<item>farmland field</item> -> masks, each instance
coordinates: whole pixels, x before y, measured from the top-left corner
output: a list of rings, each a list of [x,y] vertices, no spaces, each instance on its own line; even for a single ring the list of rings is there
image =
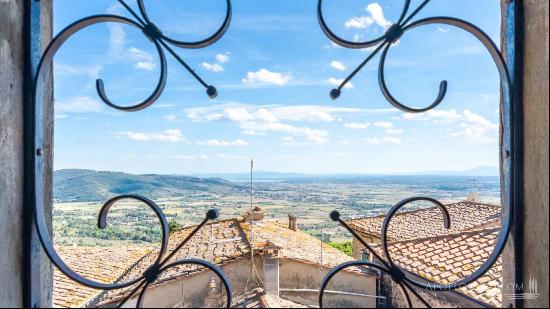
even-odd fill
[[[298,228],[327,242],[337,242],[350,240],[351,236],[329,219],[329,213],[337,208],[346,218],[383,214],[396,203],[405,198],[419,195],[437,198],[446,203],[464,200],[474,188],[471,177],[415,176],[358,176],[342,178],[302,178],[279,181],[263,181],[255,184],[252,206],[259,206],[265,210],[267,219],[287,222],[289,213],[298,216]],[[64,245],[97,246],[108,246],[115,242],[142,243],[148,244],[158,242],[161,234],[160,225],[153,212],[146,205],[133,201],[121,201],[112,208],[108,218],[108,228],[102,231],[97,228],[97,215],[105,200],[95,201],[57,201],[54,206],[54,232],[56,243]],[[174,196],[152,193],[143,195],[150,197],[161,207],[169,222],[174,222],[179,226],[189,226],[199,223],[210,208],[220,209],[221,219],[235,218],[251,207],[250,191],[249,184],[242,182],[228,182],[221,188],[219,180],[215,186],[208,186],[183,190],[173,189]],[[499,177],[477,177],[475,187],[483,202],[499,204]],[[141,193],[132,191],[116,193]],[[410,207],[423,207],[423,205],[414,205]]]

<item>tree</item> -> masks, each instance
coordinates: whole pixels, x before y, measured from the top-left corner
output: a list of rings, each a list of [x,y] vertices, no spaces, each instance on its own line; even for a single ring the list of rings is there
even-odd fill
[[[180,230],[184,227],[176,221],[174,219],[169,222],[169,233],[171,234]]]
[[[334,248],[337,249],[342,252],[349,256],[353,256],[353,248],[351,240],[350,242],[338,242],[340,243],[335,242],[329,243],[329,247],[330,246]]]

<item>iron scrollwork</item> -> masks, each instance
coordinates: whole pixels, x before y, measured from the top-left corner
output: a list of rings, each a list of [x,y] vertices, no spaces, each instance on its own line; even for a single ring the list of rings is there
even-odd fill
[[[42,129],[44,121],[42,101],[38,99],[44,95],[44,86],[51,71],[54,57],[58,51],[68,39],[78,32],[93,25],[104,23],[116,23],[128,25],[138,29],[155,45],[160,61],[160,76],[155,89],[151,95],[140,103],[130,106],[121,106],[111,101],[106,94],[103,79],[96,80],[96,88],[99,98],[106,104],[115,109],[126,112],[133,112],[142,110],[152,105],[160,96],[164,90],[167,78],[167,63],[165,55],[165,50],[169,53],[202,85],[206,88],[207,93],[210,98],[215,98],[218,93],[215,87],[207,84],[169,45],[184,48],[202,48],[213,44],[221,38],[227,30],[231,21],[232,11],[230,0],[226,0],[227,10],[222,26],[211,36],[206,39],[195,42],[184,42],[173,39],[163,34],[161,30],[150,20],[143,0],[137,0],[139,15],[123,0],[118,0],[136,20],[114,15],[104,14],[89,16],[73,23],[61,31],[47,47],[40,61],[34,81],[34,113],[35,117],[34,138],[34,144],[36,151],[34,166],[34,175],[42,175],[43,165],[42,151],[44,138]],[[208,269],[218,276],[224,285],[227,298],[227,308],[231,303],[231,285],[228,279],[221,269],[209,262],[195,259],[183,260],[168,263],[193,236],[210,221],[217,219],[219,215],[217,210],[208,211],[205,218],[174,250],[167,254],[168,249],[169,227],[164,213],[156,203],[148,198],[136,195],[123,195],[115,197],[107,201],[100,210],[98,218],[98,228],[102,229],[106,228],[109,211],[121,200],[134,200],[145,204],[154,212],[160,223],[162,231],[162,240],[157,259],[146,271],[138,277],[121,283],[104,283],[88,279],[74,271],[64,262],[55,249],[48,228],[43,202],[42,186],[39,177],[35,177],[34,207],[35,225],[42,247],[52,263],[66,276],[78,283],[91,288],[108,291],[121,289],[135,286],[132,291],[118,306],[122,306],[141,289],[137,304],[138,308],[142,305],[144,295],[148,287],[156,281],[164,272],[177,266],[192,264]]]
[[[336,35],[326,24],[323,14],[323,0],[318,0],[318,17],[321,28],[330,40],[343,47],[355,49],[374,48],[367,58],[336,88],[330,92],[331,98],[335,100],[339,97],[346,84],[382,50],[378,71],[378,80],[381,91],[390,104],[402,111],[410,113],[421,113],[434,109],[442,103],[446,95],[448,83],[444,81],[440,82],[439,92],[434,102],[423,108],[411,107],[398,101],[390,92],[385,81],[385,65],[387,56],[390,49],[405,33],[413,29],[427,25],[440,24],[451,26],[461,29],[471,34],[480,41],[490,54],[497,67],[500,77],[502,95],[505,102],[512,102],[514,98],[511,78],[508,67],[500,50],[488,35],[475,25],[461,19],[449,17],[433,17],[412,21],[415,16],[432,0],[424,0],[409,16],[410,0],[404,0],[403,9],[397,22],[387,29],[384,35],[378,38],[363,42],[354,42],[343,39]],[[437,200],[427,197],[411,197],[400,202],[390,209],[383,223],[381,232],[382,240],[381,244],[385,259],[368,244],[340,217],[340,213],[335,211],[330,214],[331,219],[337,222],[349,231],[374,257],[378,263],[357,261],[342,264],[327,274],[322,283],[319,298],[319,306],[323,307],[324,292],[332,278],[339,272],[351,267],[370,267],[388,275],[402,290],[410,308],[412,304],[409,292],[416,296],[425,306],[430,307],[429,303],[418,294],[414,287],[433,291],[450,291],[466,286],[484,275],[497,261],[503,251],[510,233],[512,224],[512,203],[504,203],[503,210],[502,227],[493,251],[483,265],[467,277],[449,284],[443,284],[427,280],[419,280],[417,275],[408,273],[396,264],[392,258],[388,246],[387,232],[391,221],[398,211],[409,204],[420,201],[432,203],[442,211],[444,219],[444,228],[449,229],[452,223],[446,206]],[[504,162],[511,162],[511,152],[503,151]],[[502,122],[505,127],[509,128],[511,119],[503,117]]]

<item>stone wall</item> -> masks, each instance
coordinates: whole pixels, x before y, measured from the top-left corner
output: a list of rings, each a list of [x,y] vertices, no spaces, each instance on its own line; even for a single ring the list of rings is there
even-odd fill
[[[518,242],[521,247],[520,256],[513,257],[512,248],[507,248],[504,257],[504,265],[505,293],[522,293],[529,289],[529,282],[537,282],[540,296],[524,301],[523,306],[528,307],[547,307],[549,303],[548,279],[549,275],[548,261],[549,257],[548,231],[549,217],[549,163],[548,159],[549,143],[549,85],[549,19],[548,15],[549,1],[529,0],[517,3],[523,4],[523,15],[524,40],[519,44],[524,48],[523,63],[523,118],[524,130],[522,139],[524,148],[523,157],[524,178],[523,199],[521,207],[523,234],[519,236]],[[523,267],[520,271],[522,277],[514,279],[514,272],[515,262],[514,258],[518,260]],[[504,308],[514,301],[504,298]],[[507,1],[503,0],[502,4],[504,8]]]
[[[182,299],[182,294],[186,295],[185,301],[187,305],[191,304],[197,307],[203,307],[200,304],[204,299],[205,294],[212,275],[216,276],[210,271],[208,271],[163,284],[153,288],[149,288],[144,299],[144,307],[172,308],[181,305]],[[263,265],[261,258],[255,256],[255,264],[259,278],[255,280],[250,276],[252,267],[252,264],[249,257],[237,260],[226,264],[221,267],[231,284],[233,291],[233,297],[237,297],[245,294],[245,292],[259,287],[256,281],[260,282],[263,281],[262,265]],[[134,298],[124,305],[125,308],[136,308],[137,298]],[[104,306],[108,308],[113,306]],[[221,290],[221,285],[218,286]]]
[[[23,297],[22,293],[23,259],[23,245],[20,240],[23,230],[22,226],[23,216],[22,210],[23,206],[23,113],[23,55],[24,47],[21,43],[23,36],[23,9],[20,5],[20,1],[0,1],[0,127],[0,213],[0,235],[9,235],[0,241],[0,277],[11,284],[3,284],[0,290],[0,307],[21,306]]]
[[[26,44],[25,5],[28,1],[16,0],[0,0],[0,7],[0,234],[2,238],[0,242],[0,277],[3,281],[0,285],[0,307],[21,307],[23,303],[24,279],[25,273],[23,252],[24,248],[23,235],[28,232],[29,223],[25,221],[23,215],[24,179],[24,102],[26,85],[25,80],[25,61]],[[41,270],[40,291],[46,291],[41,300],[41,305],[48,306],[51,300],[50,294],[52,283],[49,262],[39,266]],[[44,47],[51,38],[51,0],[42,0],[41,4],[42,8],[42,37]],[[51,131],[51,104],[47,104],[48,126],[45,130]],[[45,91],[48,95],[46,103],[51,101],[51,87]],[[47,188],[45,197],[49,199],[51,191]],[[51,147],[51,134],[46,140]],[[50,159],[51,152],[46,152]]]
[[[325,267],[321,270],[318,265],[303,263],[299,261],[285,259],[281,259],[280,270],[280,279],[281,297],[299,303],[312,306],[318,306],[318,292],[288,291],[292,290],[309,289],[318,291],[324,278],[330,269]],[[376,296],[377,292],[377,278],[372,275],[361,275],[341,272],[334,277],[327,287],[327,290],[360,294],[372,296]],[[325,307],[338,308],[369,308],[376,307],[376,298],[364,297],[354,297],[338,295],[326,295],[327,299],[330,303],[325,303]]]
[[[280,259],[280,296],[285,299],[302,304],[318,306],[318,292],[287,291],[289,289],[308,289],[319,290],[321,281],[330,269],[325,268],[321,273],[319,266],[298,261],[285,259]],[[149,289],[144,300],[144,307],[172,307],[181,305],[183,300],[188,305],[199,306],[204,301],[208,285],[212,276],[212,272],[205,272],[167,283]],[[263,270],[263,260],[256,256],[255,261],[258,276],[255,281],[250,275],[252,267],[249,257],[225,264],[222,268],[232,285],[234,298],[244,295],[245,293],[258,287],[263,287],[261,283],[265,281]],[[335,277],[328,289],[363,294],[375,296],[377,281],[375,276],[369,275],[360,275],[349,273],[344,273]],[[336,302],[352,303],[360,307],[376,307],[376,298],[355,297],[332,295],[327,298]],[[132,308],[136,306],[137,299],[135,298],[125,304],[125,308]],[[185,294],[185,300],[181,297]]]
[[[547,307],[549,303],[549,267],[548,263],[549,257],[548,229],[549,219],[549,98],[549,19],[548,15],[549,7],[549,1],[529,0],[524,0],[525,25],[524,84],[525,85],[523,102],[524,106],[524,174],[524,223],[523,247],[524,277],[522,282],[527,284],[531,278],[535,279],[538,283],[539,298],[525,301],[524,305],[528,307]]]

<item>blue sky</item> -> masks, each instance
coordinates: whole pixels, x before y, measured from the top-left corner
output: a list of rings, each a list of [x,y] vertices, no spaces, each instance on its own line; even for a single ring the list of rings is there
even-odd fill
[[[66,43],[55,59],[56,96],[55,169],[84,168],[142,173],[161,173],[180,174],[247,171],[250,157],[255,157],[260,170],[312,173],[384,173],[438,170],[464,170],[480,166],[498,166],[498,125],[499,77],[490,56],[470,34],[447,26],[428,26],[408,32],[389,53],[386,72],[389,88],[398,99],[412,106],[425,106],[435,98],[440,80],[449,80],[449,92],[443,104],[433,111],[418,115],[406,114],[395,109],[382,97],[377,80],[378,57],[360,72],[337,101],[328,98],[334,83],[346,77],[368,54],[369,50],[354,50],[337,47],[323,35],[316,18],[317,0],[233,0],[233,21],[226,35],[213,46],[196,50],[175,49],[206,81],[218,87],[219,95],[214,101],[207,97],[204,89],[168,54],[168,80],[165,92],[155,105],[136,113],[118,112],[101,103],[95,92],[95,80],[100,77],[105,81],[106,91],[113,101],[128,105],[146,98],[157,84],[159,62],[154,47],[140,32],[130,27],[113,24],[98,25],[80,32]],[[184,40],[200,40],[214,32],[225,15],[225,0],[145,0],[150,16],[167,35]],[[350,40],[369,38],[379,35],[396,19],[403,1],[325,0],[326,20],[335,32]],[[484,30],[499,44],[500,22],[499,0],[472,1],[434,0],[418,17],[447,15],[468,20]],[[55,2],[55,31],[82,17],[101,13],[128,14],[113,0],[75,1],[61,0]]]

